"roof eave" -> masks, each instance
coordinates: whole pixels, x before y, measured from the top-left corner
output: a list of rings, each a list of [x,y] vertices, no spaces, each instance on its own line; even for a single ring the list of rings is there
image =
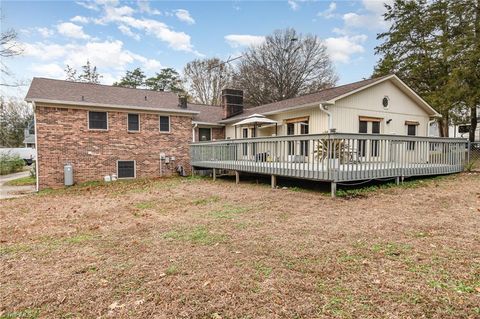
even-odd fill
[[[157,109],[145,107],[131,106],[111,104],[96,103],[88,102],[66,101],[59,100],[43,99],[25,97],[25,102],[41,103],[54,104],[65,105],[91,107],[97,107],[117,109],[128,110],[135,110],[151,112],[160,113],[170,113],[183,114],[196,115],[201,112],[195,111],[184,110],[172,109]]]

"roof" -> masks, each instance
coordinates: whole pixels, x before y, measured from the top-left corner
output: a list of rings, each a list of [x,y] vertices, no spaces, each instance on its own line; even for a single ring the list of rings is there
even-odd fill
[[[198,114],[194,115],[193,120],[195,122],[204,124],[219,125],[218,122],[222,120],[223,116],[223,108],[220,106],[215,106],[198,104],[188,103],[187,108],[191,110],[201,112]]]
[[[25,100],[31,102],[39,102],[85,106],[99,106],[106,107],[135,109],[151,111],[162,111],[176,113],[196,114],[199,112],[192,109],[183,109],[179,107],[178,94],[171,92],[166,92],[143,89],[136,89],[105,85],[41,78],[35,78],[33,79]]]
[[[309,94],[276,102],[263,105],[251,108],[245,109],[243,113],[221,121],[221,123],[226,123],[238,120],[243,119],[256,113],[263,114],[270,114],[311,105],[324,102],[333,102],[348,95],[352,94],[358,91],[387,80],[392,80],[407,94],[413,98],[429,113],[436,116],[439,115],[435,110],[404,83],[395,75],[387,75],[385,76],[369,79],[368,79],[348,84],[325,89]]]

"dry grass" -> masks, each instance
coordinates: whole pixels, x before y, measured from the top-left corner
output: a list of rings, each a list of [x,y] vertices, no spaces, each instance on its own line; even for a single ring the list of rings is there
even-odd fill
[[[269,189],[268,185],[240,184],[220,180],[216,182],[199,179],[173,179],[100,185],[94,184],[4,201],[0,203],[0,318],[99,318],[353,318],[364,317],[387,318],[479,318],[480,311],[480,174],[464,174],[426,182],[418,187],[381,189],[355,199],[331,199],[320,193]]]

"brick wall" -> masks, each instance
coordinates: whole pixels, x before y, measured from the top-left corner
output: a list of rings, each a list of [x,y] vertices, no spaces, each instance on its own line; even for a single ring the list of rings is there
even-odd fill
[[[159,155],[162,151],[167,156],[175,156],[176,160],[167,165],[163,164],[163,172],[165,176],[175,174],[175,168],[178,164],[183,165],[186,170],[190,172],[189,145],[192,138],[191,117],[187,116],[170,116],[170,133],[159,132],[159,114],[140,113],[140,132],[135,133],[127,132],[127,116],[128,112],[108,111],[108,131],[96,131],[88,129],[88,110],[84,109],[51,107],[37,104],[36,113],[37,136],[38,146],[39,188],[60,187],[64,184],[63,168],[65,164],[72,163],[74,172],[74,181],[78,183],[94,180],[102,180],[105,175],[117,174],[116,160],[136,160],[136,178],[160,176],[160,162]]]

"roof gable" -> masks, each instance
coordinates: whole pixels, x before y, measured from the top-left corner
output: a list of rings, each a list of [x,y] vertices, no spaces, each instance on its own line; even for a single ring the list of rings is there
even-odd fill
[[[310,94],[280,101],[259,106],[247,109],[242,114],[220,121],[226,123],[242,119],[243,119],[255,113],[263,114],[265,115],[278,113],[299,108],[307,107],[322,103],[334,103],[338,100],[346,97],[388,80],[392,81],[406,94],[411,98],[431,116],[439,116],[439,114],[426,102],[395,75],[388,75],[382,77],[364,80],[348,84],[326,89]]]

